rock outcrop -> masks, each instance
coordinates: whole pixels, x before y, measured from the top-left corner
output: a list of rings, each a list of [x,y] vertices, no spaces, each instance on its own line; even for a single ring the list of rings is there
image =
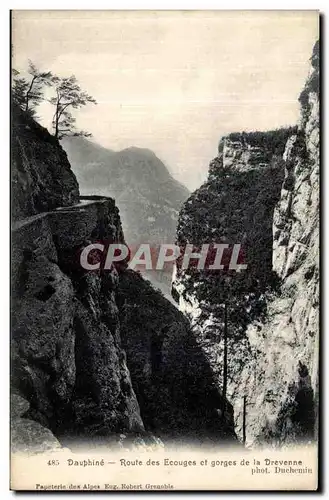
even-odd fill
[[[319,101],[318,93],[319,60],[318,43],[314,49],[311,72],[301,96],[301,118],[298,127],[271,132],[240,133],[232,134],[220,141],[218,157],[211,163],[207,182],[189,198],[181,211],[177,233],[178,244],[192,243],[197,247],[204,243],[240,243],[247,268],[244,272],[198,272],[194,269],[186,271],[178,269],[173,291],[182,309],[190,316],[199,342],[218,375],[219,384],[224,387],[223,375],[224,327],[228,330],[227,397],[234,407],[236,433],[249,444],[268,442],[275,444],[312,439],[316,430],[317,395],[318,391],[319,271],[318,257],[319,243]]]
[[[22,397],[16,394],[12,394],[11,399],[11,450],[15,452],[40,453],[50,451],[60,450],[61,446],[59,442],[51,432],[50,430],[44,427],[36,421],[25,418],[25,415],[28,411],[30,406],[29,402]]]
[[[118,212],[112,199],[101,199],[96,201],[26,219],[13,226],[13,317],[12,354],[13,384],[30,402],[29,415],[53,430],[56,435],[66,433],[106,435],[112,433],[144,431],[144,427],[140,417],[138,404],[132,386],[125,360],[125,354],[120,344],[118,311],[115,300],[115,290],[118,283],[118,275],[115,269],[104,272],[86,272],[79,264],[79,251],[91,238],[100,241],[123,241]]]

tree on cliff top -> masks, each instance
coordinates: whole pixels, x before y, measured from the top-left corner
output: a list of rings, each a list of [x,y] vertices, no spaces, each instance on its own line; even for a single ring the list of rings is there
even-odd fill
[[[53,82],[56,77],[49,71],[45,72],[39,71],[33,62],[29,59],[29,64],[28,73],[31,77],[28,88],[27,89],[25,103],[25,111],[32,109],[34,110],[36,106],[40,104],[44,99],[44,95],[43,90],[45,86],[48,87],[52,86]]]
[[[55,85],[56,96],[50,99],[50,103],[55,106],[55,111],[52,122],[55,137],[59,139],[63,138],[65,136],[80,136],[91,137],[90,133],[83,131],[78,131],[75,127],[75,119],[72,114],[71,109],[78,109],[90,103],[97,104],[95,99],[87,93],[83,91],[77,81],[76,77],[73,75],[66,78],[61,78],[55,77],[54,83]]]
[[[28,82],[23,77],[19,76],[20,72],[16,69],[12,69],[12,98],[13,102],[23,109],[24,107],[26,93],[28,86]]]
[[[95,99],[86,92],[82,90],[75,76],[61,78],[52,74],[50,71],[40,71],[33,62],[29,59],[29,66],[23,77],[17,69],[12,69],[12,102],[17,105],[32,117],[36,119],[36,108],[42,101],[46,100],[45,92],[45,87],[53,87],[56,95],[47,100],[51,104],[55,106],[55,111],[52,122],[55,137],[60,139],[67,135],[74,136],[80,136],[91,137],[90,133],[77,130],[75,126],[75,119],[71,111],[82,107],[90,103],[97,104]]]
[[[13,83],[13,89],[12,96],[13,100],[19,107],[32,116],[35,116],[35,108],[45,99],[44,94],[44,86],[48,87],[52,86],[55,78],[50,71],[40,71],[33,62],[29,59],[29,66],[27,72],[30,78],[30,80],[21,76],[19,71],[13,69],[12,73]]]

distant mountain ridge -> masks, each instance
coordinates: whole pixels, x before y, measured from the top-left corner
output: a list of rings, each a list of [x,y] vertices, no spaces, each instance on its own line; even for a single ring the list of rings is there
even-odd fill
[[[151,150],[135,147],[130,147],[118,152],[112,151],[84,138],[63,138],[62,145],[68,155],[69,160],[80,185],[81,195],[94,194],[114,197],[121,213],[125,236],[128,244],[172,242],[174,241],[178,213],[182,204],[189,196],[189,190],[173,178],[165,165]]]

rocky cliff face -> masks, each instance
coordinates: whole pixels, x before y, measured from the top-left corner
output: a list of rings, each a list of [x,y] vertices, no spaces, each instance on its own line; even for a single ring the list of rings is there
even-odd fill
[[[317,432],[318,385],[319,363],[318,351],[319,347],[319,198],[320,194],[319,177],[319,47],[317,43],[313,52],[310,74],[300,98],[301,108],[301,116],[297,133],[291,136],[286,145],[284,154],[285,168],[285,178],[283,183],[279,202],[275,209],[273,223],[273,268],[281,280],[280,296],[271,300],[265,324],[255,333],[255,325],[250,326],[249,337],[253,345],[259,341],[263,353],[258,368],[264,386],[270,389],[266,391],[254,386],[252,398],[249,390],[249,400],[254,403],[255,414],[262,405],[265,409],[256,421],[255,430],[260,438],[277,442],[312,439]]]
[[[30,403],[29,416],[53,430],[56,435],[109,435],[114,433],[135,432],[144,430],[120,338],[118,310],[115,299],[115,290],[118,283],[118,275],[115,269],[105,272],[86,273],[79,264],[79,250],[89,240],[123,241],[118,212],[112,199],[102,199],[90,203],[48,213],[41,217],[20,221],[13,228],[13,312],[12,353],[13,385]]]
[[[318,249],[319,219],[319,108],[318,87],[319,75],[318,44],[312,56],[312,68],[304,90],[301,95],[301,118],[297,128],[264,133],[232,134],[220,142],[219,155],[210,165],[208,181],[190,197],[181,211],[177,234],[179,244],[192,243],[197,246],[204,242],[241,243],[247,270],[240,273],[226,272],[215,273],[178,270],[173,292],[181,307],[191,318],[199,343],[209,359],[223,388],[224,329],[227,328],[228,365],[227,396],[234,408],[236,433],[249,444],[268,442],[273,444],[313,438],[316,426],[318,361],[319,280]]]
[[[28,216],[51,210],[59,206],[68,206],[78,202],[79,196],[79,188],[76,178],[72,171],[65,152],[59,145],[55,138],[50,135],[48,131],[27,115],[18,107],[14,105],[12,112],[12,160],[11,164],[12,172],[12,215],[14,219]]]
[[[81,250],[90,242],[123,243],[124,237],[118,210],[113,199],[95,196],[78,200],[78,187],[61,146],[43,129],[19,112],[15,124],[15,143],[21,147],[15,149],[15,165],[24,165],[24,175],[13,169],[18,197],[14,210],[16,220],[12,227],[12,343],[13,449],[33,449],[32,442],[37,442],[35,450],[39,451],[58,446],[58,441],[72,445],[77,439],[94,441],[98,436],[103,444],[120,445],[126,437],[143,446],[155,442],[158,435],[165,441],[178,436],[183,440],[206,437],[215,442],[234,437],[232,407],[227,403],[225,416],[220,413],[224,402],[206,359],[195,341],[182,314],[138,275],[121,267],[88,272],[81,267],[79,260]]]

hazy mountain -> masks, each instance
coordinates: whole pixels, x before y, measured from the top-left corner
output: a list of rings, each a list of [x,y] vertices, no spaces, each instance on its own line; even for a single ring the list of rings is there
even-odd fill
[[[114,197],[120,210],[127,242],[132,245],[142,242],[172,242],[174,238],[179,208],[189,195],[188,189],[173,178],[164,164],[151,150],[131,147],[119,152],[114,152],[84,138],[64,138],[62,144],[68,155],[70,163],[79,183],[81,195],[95,194]]]
[[[104,195],[113,197],[119,207],[125,238],[129,246],[133,246],[143,243],[169,243],[174,242],[179,209],[189,195],[188,189],[173,178],[164,163],[150,150],[135,147],[131,147],[118,152],[112,151],[84,138],[73,138],[63,138],[62,145],[66,151],[73,170],[79,183],[81,195]],[[164,276],[165,272],[157,272],[156,276],[158,281],[168,282],[168,276]]]

